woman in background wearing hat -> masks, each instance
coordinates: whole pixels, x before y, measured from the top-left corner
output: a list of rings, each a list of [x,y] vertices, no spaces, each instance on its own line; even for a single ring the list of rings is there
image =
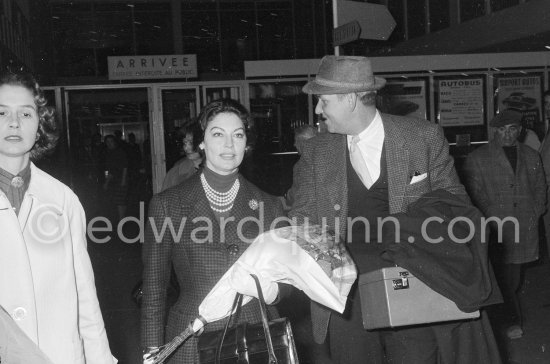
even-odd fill
[[[519,224],[509,222],[502,224],[502,239],[497,234],[496,225],[492,225],[490,254],[497,273],[497,277],[504,297],[507,325],[506,334],[511,340],[523,336],[521,311],[517,292],[521,285],[521,270],[523,265],[538,259],[539,253],[538,220],[545,210],[546,192],[546,184],[540,156],[537,152],[517,141],[522,128],[522,112],[508,109],[503,111],[493,118],[489,125],[495,129],[493,140],[471,153],[466,160],[466,177],[468,190],[474,202],[486,217],[515,218]],[[516,239],[516,229],[519,225],[519,239]]]

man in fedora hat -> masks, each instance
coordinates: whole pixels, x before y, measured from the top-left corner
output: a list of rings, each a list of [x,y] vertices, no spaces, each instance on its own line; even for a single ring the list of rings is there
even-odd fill
[[[519,110],[507,109],[496,115],[490,122],[490,126],[494,128],[494,137],[488,144],[478,148],[468,156],[466,163],[466,184],[473,201],[486,217],[515,218],[518,224],[505,223],[497,229],[503,231],[492,230],[491,241],[495,243],[491,245],[490,254],[504,298],[506,334],[511,340],[523,336],[522,317],[518,295],[518,291],[521,285],[521,271],[524,264],[537,260],[539,255],[539,245],[538,222],[545,210],[546,194],[546,183],[540,155],[534,150],[517,141],[522,127],[523,114]]]
[[[365,57],[343,56],[325,56],[321,61],[316,78],[303,86],[303,91],[318,96],[315,111],[325,122],[329,132],[305,141],[302,155],[295,167],[292,193],[296,197],[288,215],[298,223],[326,224],[344,239],[360,274],[396,265],[382,258],[384,243],[377,237],[381,219],[395,213],[406,212],[409,205],[426,193],[439,189],[448,191],[469,204],[469,199],[457,176],[442,130],[437,124],[428,121],[379,113],[376,107],[376,94],[386,83],[385,79],[374,76],[370,60]],[[447,362],[462,363],[455,358],[457,351],[449,345],[443,353],[436,329],[444,326],[447,343],[453,336],[452,331],[462,323],[417,326],[412,328],[367,331],[363,328],[360,297],[355,286],[350,293],[347,308],[343,315],[331,311],[313,302],[311,310],[314,340],[318,343],[328,342],[332,363],[352,364],[377,363],[436,363],[438,355]],[[488,356],[482,361],[473,353],[474,362],[499,362]],[[351,219],[366,219],[369,224],[359,223],[350,223]],[[498,358],[498,352],[492,356]]]

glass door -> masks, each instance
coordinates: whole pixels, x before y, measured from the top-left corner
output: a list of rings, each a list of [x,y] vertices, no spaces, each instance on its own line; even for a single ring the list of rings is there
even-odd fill
[[[140,202],[147,203],[152,193],[151,172],[151,153],[149,133],[149,100],[147,87],[133,88],[93,88],[89,86],[84,89],[69,89],[65,91],[65,104],[67,119],[69,157],[72,185],[79,197],[89,217],[106,216],[115,220],[125,216],[138,216]],[[116,182],[121,185],[116,191],[116,201],[109,197],[112,193],[107,176],[114,173],[118,176],[126,168],[126,185],[122,180]],[[112,211],[120,211],[119,215],[114,215]],[[109,143],[108,139],[113,139],[114,143]],[[117,165],[113,164],[116,159]]]
[[[215,100],[225,98],[230,98],[238,101],[243,103],[241,93],[242,88],[238,85],[214,85],[212,86],[203,86],[203,105]]]
[[[292,184],[292,168],[298,157],[294,144],[294,133],[296,129],[309,124],[309,105],[308,95],[301,92],[301,88],[306,80],[301,80],[278,81],[268,81],[250,82],[248,90],[250,99],[250,109],[256,135],[256,141],[254,149],[254,170],[258,172],[253,176],[252,181],[267,192],[277,195],[283,195]]]
[[[160,191],[165,174],[178,160],[184,156],[183,147],[183,142],[184,136],[180,131],[181,128],[190,122],[195,121],[200,111],[200,101],[199,86],[191,87],[158,87],[158,100],[160,100],[160,125],[162,125],[162,133],[157,136],[158,142],[155,147],[155,153],[165,157],[159,163],[164,164],[158,169],[157,177],[154,188],[155,193]],[[160,133],[159,129],[155,128],[156,132]]]

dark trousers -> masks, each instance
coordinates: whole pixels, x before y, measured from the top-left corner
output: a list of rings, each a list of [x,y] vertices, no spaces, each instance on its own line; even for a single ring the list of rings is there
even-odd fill
[[[497,268],[498,273],[499,283],[504,301],[504,306],[506,315],[509,321],[507,322],[511,325],[517,325],[522,326],[522,317],[520,303],[518,295],[518,291],[521,285],[522,269],[522,264],[502,264]]]
[[[331,359],[334,364],[437,364],[438,350],[435,334],[430,326],[418,326],[401,329],[392,329],[368,331],[363,328],[359,293],[355,290],[350,296],[350,305],[342,316],[333,312],[329,326],[329,335]]]

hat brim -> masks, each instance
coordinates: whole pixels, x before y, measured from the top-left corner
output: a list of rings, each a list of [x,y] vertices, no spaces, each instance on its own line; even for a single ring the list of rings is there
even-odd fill
[[[384,87],[387,81],[383,78],[375,76],[374,86],[368,88],[362,87],[357,88],[351,87],[338,87],[322,85],[318,83],[314,80],[310,81],[303,86],[302,91],[305,93],[317,95],[344,94],[355,92],[376,91]]]

